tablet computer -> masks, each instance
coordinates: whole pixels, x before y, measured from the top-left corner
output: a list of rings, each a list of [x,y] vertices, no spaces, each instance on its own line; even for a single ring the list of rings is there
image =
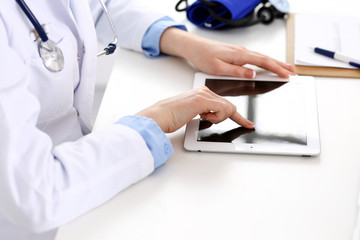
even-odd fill
[[[271,75],[259,75],[254,79],[242,79],[230,77],[222,77],[209,75],[202,73],[196,73],[193,86],[195,88],[205,85],[214,92],[236,105],[238,112],[256,124],[254,129],[245,129],[229,119],[217,124],[212,124],[199,118],[194,119],[186,125],[184,146],[186,150],[193,151],[216,152],[226,152],[256,154],[291,155],[312,156],[320,154],[320,144],[315,81],[314,77],[295,76],[288,79],[284,79]]]

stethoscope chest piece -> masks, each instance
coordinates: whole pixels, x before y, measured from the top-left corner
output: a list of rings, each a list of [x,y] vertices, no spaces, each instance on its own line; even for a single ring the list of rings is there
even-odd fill
[[[60,72],[64,67],[64,56],[60,48],[56,44],[55,42],[48,38],[48,36],[44,29],[30,9],[26,3],[22,0],[16,0],[20,7],[33,25],[38,35],[41,39],[39,46],[39,53],[42,60],[46,68],[52,72]],[[107,10],[106,6],[102,0],[99,0],[111,26],[114,33],[115,37],[114,41],[110,43],[103,51],[98,54],[98,56],[105,54],[107,55],[111,54],[115,51],[117,42],[117,36],[115,27],[113,23]]]
[[[47,69],[53,72],[60,72],[64,67],[64,57],[62,52],[60,48],[57,46],[55,42],[50,39],[49,39],[45,42],[41,41],[40,43],[39,50],[40,56],[44,64]]]
[[[41,39],[39,46],[39,53],[42,60],[46,68],[52,72],[60,72],[64,67],[64,56],[60,48],[56,44],[55,42],[48,38],[48,36],[44,29],[32,12],[26,3],[22,0],[16,0],[20,7],[33,25],[37,34]]]

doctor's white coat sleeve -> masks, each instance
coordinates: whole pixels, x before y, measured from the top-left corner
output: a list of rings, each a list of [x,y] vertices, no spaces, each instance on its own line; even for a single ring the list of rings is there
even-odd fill
[[[116,28],[119,41],[119,46],[136,51],[142,52],[142,40],[145,33],[151,25],[151,24],[165,16],[162,12],[156,10],[153,1],[122,0],[104,0]],[[112,32],[108,21],[98,0],[87,0],[89,1],[96,27],[97,35],[99,41],[105,44],[113,40],[113,32]]]
[[[152,172],[154,168],[152,155],[139,133],[129,127],[115,124],[103,130],[89,134],[76,141],[63,143],[54,147],[49,136],[38,129],[36,125],[41,105],[28,89],[29,79],[26,73],[27,67],[21,58],[10,46],[8,33],[12,29],[6,29],[0,17],[0,50],[1,54],[0,61],[0,191],[0,215],[14,224],[34,232],[43,232],[59,227],[93,208],[107,201],[124,188],[140,180]]]

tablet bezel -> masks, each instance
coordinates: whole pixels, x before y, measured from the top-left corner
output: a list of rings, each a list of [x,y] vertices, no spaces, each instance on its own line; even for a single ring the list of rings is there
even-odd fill
[[[206,79],[234,80],[251,81],[276,81],[281,82],[294,81],[298,81],[305,85],[306,93],[306,127],[307,145],[285,144],[272,144],[268,143],[264,144],[256,143],[235,143],[213,142],[205,142],[197,141],[200,118],[194,119],[187,124],[186,128],[184,144],[185,149],[189,151],[220,152],[242,153],[253,154],[287,155],[308,156],[314,156],[320,154],[320,142],[318,118],[315,80],[313,77],[303,76],[295,76],[288,79],[284,79],[271,75],[259,74],[255,79],[247,79],[219,76],[215,76],[202,73],[196,73],[194,79],[193,88],[204,86]]]

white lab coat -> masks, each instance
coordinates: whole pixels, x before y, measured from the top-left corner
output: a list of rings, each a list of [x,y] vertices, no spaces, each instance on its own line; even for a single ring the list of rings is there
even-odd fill
[[[145,177],[153,171],[153,158],[144,141],[137,132],[127,127],[115,124],[105,129],[91,133],[90,117],[94,93],[97,45],[94,19],[97,23],[97,28],[104,29],[100,34],[108,41],[113,39],[108,23],[104,14],[99,14],[101,7],[97,0],[60,0],[54,1],[40,0],[26,1],[41,24],[45,23],[49,38],[58,43],[65,55],[65,69],[59,73],[52,73],[45,68],[38,54],[38,42],[34,42],[33,27],[15,1],[1,1],[0,16],[0,195],[0,239],[53,239],[57,228],[110,199],[121,190]],[[141,52],[141,41],[143,35],[152,22],[163,16],[158,13],[149,13],[148,8],[139,8],[134,1],[124,0],[108,0],[107,5],[117,28],[120,45]]]

